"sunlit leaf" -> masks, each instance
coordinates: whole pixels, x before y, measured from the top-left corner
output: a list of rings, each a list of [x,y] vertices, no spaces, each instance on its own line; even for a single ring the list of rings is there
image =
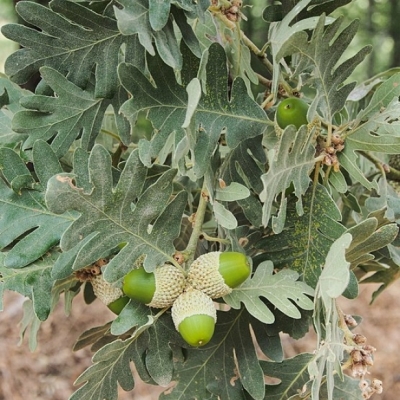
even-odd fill
[[[31,148],[35,142],[40,139],[46,141],[51,140],[51,146],[54,152],[60,157],[66,153],[74,141],[81,136],[82,147],[87,150],[92,147],[101,127],[104,114],[110,102],[100,98],[94,98],[92,93],[83,90],[69,81],[57,71],[44,66],[41,70],[43,78],[55,92],[55,97],[39,95],[27,96],[20,102],[27,110],[20,111],[14,116],[12,127],[17,132],[30,135],[24,144],[24,148]]]
[[[152,185],[145,187],[147,170],[139,160],[137,151],[133,152],[127,161],[117,184],[114,189],[112,177],[111,159],[107,151],[101,145],[96,145],[91,153],[88,163],[89,179],[93,189],[87,193],[75,185],[69,174],[59,174],[50,179],[47,187],[46,200],[49,209],[56,213],[62,213],[66,210],[74,210],[80,213],[80,217],[74,222],[64,234],[61,241],[62,250],[67,251],[78,245],[81,240],[92,234],[92,238],[79,248],[72,269],[79,269],[109,255],[120,243],[126,243],[125,247],[111,260],[105,271],[105,278],[110,281],[118,281],[131,269],[138,257],[145,255],[144,265],[147,270],[153,270],[167,260],[174,262],[173,258],[174,248],[172,242],[179,234],[181,218],[186,201],[186,194],[182,191],[171,198],[173,186],[172,181],[177,171],[168,170]],[[157,202],[151,201],[157,198]]]
[[[230,102],[228,99],[227,88],[228,79],[225,66],[226,59],[223,49],[219,45],[215,44],[210,47],[208,56],[206,93],[202,97],[198,103],[195,115],[195,136],[189,139],[189,145],[194,163],[193,170],[197,177],[202,177],[207,168],[210,158],[214,152],[221,134],[225,133],[227,145],[233,149],[246,139],[260,135],[265,129],[268,122],[264,112],[247,94],[245,86],[241,79],[236,79],[233,85]],[[151,143],[143,140],[139,143],[141,159],[146,166],[150,166],[164,147],[169,137],[175,132],[178,138],[182,138],[184,134],[182,126],[185,121],[188,95],[184,87],[177,83],[172,70],[157,58],[152,61],[150,71],[158,71],[154,78],[156,87],[152,85],[148,79],[133,67],[127,64],[122,64],[119,68],[119,75],[122,83],[128,92],[132,94],[132,98],[123,105],[121,110],[132,124],[135,124],[140,111],[145,111],[148,119],[152,121],[155,130]]]
[[[333,242],[342,235],[345,229],[338,221],[341,217],[340,212],[335,203],[324,187],[317,185],[316,189],[310,188],[303,198],[303,207],[304,213],[299,217],[296,205],[293,201],[288,205],[285,229],[278,235],[271,235],[264,238],[256,245],[266,253],[260,255],[258,259],[271,259],[277,268],[288,267],[298,272],[309,286],[315,287],[330,247]]]
[[[325,120],[332,121],[334,114],[342,109],[349,94],[353,90],[355,83],[344,83],[356,67],[365,57],[370,52],[371,48],[367,46],[358,51],[353,57],[349,58],[340,65],[338,63],[344,52],[355,35],[357,28],[357,22],[354,21],[342,30],[340,30],[343,18],[338,18],[325,28],[327,19],[323,14],[319,19],[310,41],[308,35],[305,31],[296,33],[292,38],[283,45],[279,53],[278,58],[284,57],[291,54],[299,53],[299,60],[296,66],[295,75],[308,71],[311,77],[309,83],[317,89],[317,93],[313,103],[313,107],[318,108]]]
[[[268,172],[261,177],[264,187],[261,197],[263,204],[263,224],[267,225],[271,216],[273,204],[279,194],[284,199],[286,190],[292,183],[294,188],[294,192],[298,199],[297,206],[298,215],[303,215],[302,195],[303,196],[310,184],[310,173],[315,163],[315,149],[313,143],[313,132],[308,132],[305,125],[298,132],[292,124],[286,128],[281,137],[278,147],[268,152],[269,166]],[[273,225],[272,228],[276,233],[280,233],[281,229]]]
[[[358,151],[367,151],[380,152],[390,154],[396,154],[400,152],[400,137],[399,133],[400,119],[400,103],[398,99],[400,95],[400,74],[395,74],[377,88],[367,107],[359,113],[354,127],[348,134],[345,141],[345,148],[339,155],[339,159],[342,167],[347,170],[353,179],[369,189],[373,188],[378,189],[378,185],[374,182],[369,181],[362,172],[358,163]]]
[[[46,256],[24,268],[11,269],[5,266],[5,262],[7,259],[6,254],[0,252],[0,294],[5,290],[11,290],[19,293],[24,296],[28,297],[32,301],[35,314],[40,321],[46,320],[50,312],[51,306],[51,293],[53,282],[51,275],[51,268],[58,256],[58,252],[54,252],[46,255]]]
[[[95,97],[112,98],[118,86],[115,72],[118,62],[118,54],[123,43],[129,44],[134,38],[130,36],[124,36],[119,32],[116,20],[96,13],[81,4],[65,0],[56,0],[51,2],[49,8],[33,2],[22,2],[17,5],[17,11],[24,20],[39,30],[24,25],[10,24],[3,27],[2,32],[6,37],[21,44],[24,48],[14,53],[7,59],[5,67],[6,73],[18,84],[24,83],[42,66],[52,67],[74,84],[83,89],[87,87],[93,68],[95,67],[96,84]]]
[[[292,318],[300,318],[301,314],[297,307],[310,310],[313,309],[313,301],[309,298],[314,294],[314,290],[301,281],[297,281],[299,274],[293,271],[283,270],[273,275],[273,264],[269,262],[259,264],[253,277],[244,283],[224,298],[228,304],[239,310],[242,302],[249,313],[259,320],[271,325],[274,322],[275,318],[272,312],[264,303],[261,299],[266,299],[275,307],[280,311]]]
[[[0,93],[1,97],[0,102],[0,145],[5,146],[12,147],[26,138],[26,134],[18,134],[12,130],[12,119],[14,114],[22,108],[19,103],[19,102],[22,97],[32,94],[28,91],[22,89],[17,85],[8,80],[4,75],[0,74]]]
[[[31,186],[36,184],[24,162],[9,148],[0,148],[0,166],[4,171],[4,176],[10,186],[18,191],[13,191],[4,180],[0,178],[0,248],[11,246],[4,261],[5,266],[11,268],[23,268],[45,254],[50,248],[58,243],[64,232],[74,219],[73,214],[67,211],[64,215],[57,215],[49,211],[44,200],[44,193],[39,190],[26,189],[27,183]],[[59,171],[57,166],[51,167],[50,160],[46,170],[38,162],[38,176],[43,177],[45,173],[51,175]],[[21,176],[24,184],[17,187],[15,182],[21,183]],[[36,156],[43,157],[40,150]],[[48,152],[49,160],[51,159],[50,152]],[[7,165],[1,163],[5,161]]]

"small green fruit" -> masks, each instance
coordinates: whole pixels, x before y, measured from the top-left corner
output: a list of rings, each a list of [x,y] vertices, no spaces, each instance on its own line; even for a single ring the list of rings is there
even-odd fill
[[[210,252],[199,257],[192,263],[188,272],[187,282],[190,286],[203,292],[213,299],[225,296],[231,292],[233,288],[237,287],[247,279],[252,271],[248,259],[244,254],[237,252]]]
[[[163,308],[171,306],[179,295],[182,293],[186,284],[186,279],[182,272],[172,265],[166,264],[155,269],[154,273],[149,273],[142,267],[133,270],[125,276],[123,284],[123,292],[129,297],[145,304],[151,307],[158,308]]]
[[[108,304],[108,308],[113,312],[118,315],[119,315],[122,310],[129,301],[129,299],[127,296],[123,296]]]
[[[243,253],[237,252],[222,252],[219,258],[219,266],[218,270],[223,278],[225,282],[230,288],[234,288],[242,284],[249,276],[251,272],[251,268],[249,262],[247,258]]]
[[[298,129],[303,125],[308,124],[307,115],[309,105],[301,99],[294,97],[283,100],[279,104],[276,111],[276,121],[281,129],[285,129],[289,125],[294,125]]]
[[[185,341],[192,346],[197,347],[203,346],[210,341],[214,333],[216,318],[216,310],[210,297],[198,290],[190,287],[188,287],[186,291],[179,296],[172,307],[172,317],[175,327]]]
[[[134,299],[145,304],[150,303],[154,295],[156,288],[155,281],[155,277],[154,273],[149,273],[145,271],[144,267],[140,267],[129,272],[124,278],[122,289],[126,296],[130,298]]]

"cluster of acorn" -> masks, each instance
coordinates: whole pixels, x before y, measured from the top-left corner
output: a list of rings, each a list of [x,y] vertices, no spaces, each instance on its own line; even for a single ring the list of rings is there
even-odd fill
[[[172,306],[172,316],[175,327],[182,337],[188,344],[198,347],[207,344],[213,336],[216,320],[216,309],[212,300],[227,295],[236,287],[243,283],[249,276],[251,272],[251,266],[246,256],[238,252],[211,252],[198,257],[191,265],[186,276],[183,271],[170,264],[164,264],[150,273],[145,270],[143,266],[133,269],[124,278],[122,290],[113,286],[105,281],[98,275],[93,276],[90,280],[93,286],[94,294],[114,312],[118,314],[131,298],[154,308],[166,308]]]

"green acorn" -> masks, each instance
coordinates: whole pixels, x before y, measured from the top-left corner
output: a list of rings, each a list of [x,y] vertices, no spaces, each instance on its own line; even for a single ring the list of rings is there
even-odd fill
[[[276,113],[276,121],[280,128],[284,129],[289,125],[294,125],[298,130],[303,124],[308,125],[307,114],[309,107],[307,103],[300,99],[295,97],[291,97],[284,100],[280,102],[277,108]]]
[[[93,276],[89,279],[92,285],[95,296],[100,300],[107,306],[122,297],[123,293],[121,289],[114,286],[108,282],[104,280],[102,274]]]
[[[199,257],[192,263],[189,269],[187,279],[189,285],[203,292],[211,298],[219,298],[231,293],[232,289],[243,283],[249,276],[251,272],[250,264],[247,258],[244,254],[237,252],[210,252]]]
[[[185,341],[192,346],[197,347],[203,346],[210,341],[214,333],[216,318],[216,311],[213,302],[209,296],[199,290],[189,287],[176,300],[172,307],[172,317],[175,327]]]
[[[179,295],[183,292],[186,282],[185,277],[181,271],[172,265],[166,264],[159,267],[153,272],[149,273],[142,267],[132,270],[125,276],[123,284],[123,292],[129,297],[145,304],[151,307],[158,308],[163,308],[171,306]]]
[[[107,307],[113,312],[118,315],[119,315],[122,310],[129,301],[129,299],[127,296],[123,296],[108,304]]]

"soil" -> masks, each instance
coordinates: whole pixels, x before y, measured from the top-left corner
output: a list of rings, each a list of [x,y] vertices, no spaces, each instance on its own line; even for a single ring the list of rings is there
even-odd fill
[[[75,298],[72,316],[65,317],[63,305],[59,304],[54,312],[41,327],[38,337],[39,343],[36,351],[30,353],[27,338],[19,345],[19,325],[22,315],[22,304],[24,300],[20,295],[8,291],[4,298],[4,310],[0,315],[0,400],[66,400],[76,389],[72,383],[91,363],[92,354],[87,348],[73,353],[71,349],[78,336],[85,330],[102,324],[113,318],[113,314],[96,301],[88,308],[80,297]],[[372,400],[398,400],[400,396],[400,363],[399,359],[400,345],[400,280],[380,295],[371,307],[368,303],[377,285],[362,285],[359,299],[351,301],[341,299],[342,309],[347,313],[363,315],[363,322],[354,330],[367,337],[368,343],[377,348],[374,359],[374,364],[370,369],[369,379],[377,378],[383,381],[384,391],[382,395],[373,395]],[[157,400],[162,389],[140,383],[133,369],[136,385],[132,392],[120,391],[119,400]],[[303,351],[312,352],[315,348],[315,336],[311,332],[298,342],[283,336],[286,356],[291,357]]]

